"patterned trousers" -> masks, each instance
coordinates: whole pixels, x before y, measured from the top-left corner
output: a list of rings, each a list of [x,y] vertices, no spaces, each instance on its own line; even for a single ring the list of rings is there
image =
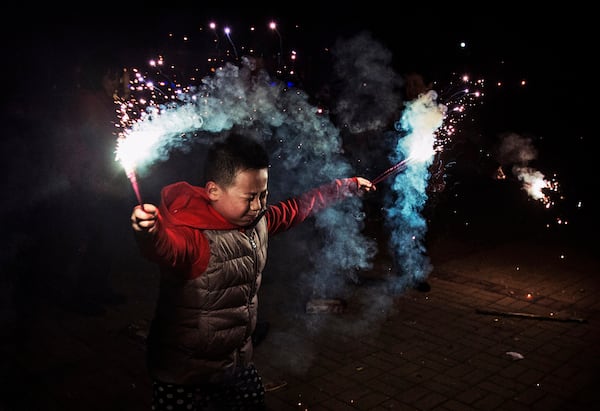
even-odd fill
[[[220,384],[207,384],[190,386],[165,383],[157,380],[153,380],[152,411],[265,411],[264,397],[265,391],[261,378],[256,369],[253,365],[235,373],[232,379]]]

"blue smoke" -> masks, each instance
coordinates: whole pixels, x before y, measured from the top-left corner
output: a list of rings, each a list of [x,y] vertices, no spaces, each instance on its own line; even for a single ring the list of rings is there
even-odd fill
[[[386,223],[390,230],[390,247],[394,257],[396,270],[398,275],[392,285],[397,291],[427,278],[433,268],[425,246],[425,238],[427,231],[427,224],[422,212],[428,198],[427,187],[430,174],[429,169],[434,157],[435,132],[441,126],[446,113],[446,106],[436,103],[437,95],[433,90],[407,103],[400,120],[396,125],[399,136],[396,149],[389,157],[395,163],[408,158],[408,167],[401,173],[396,175],[392,183],[392,191],[386,200]]]

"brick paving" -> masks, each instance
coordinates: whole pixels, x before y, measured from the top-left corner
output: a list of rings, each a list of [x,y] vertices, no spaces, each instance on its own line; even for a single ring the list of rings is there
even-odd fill
[[[291,324],[285,313],[275,319],[272,334],[258,349],[258,363],[264,370],[265,378],[288,380],[288,386],[268,394],[269,402],[274,410],[342,410],[347,409],[370,410],[550,410],[592,410],[600,404],[592,393],[598,379],[600,330],[598,326],[598,260],[590,256],[568,254],[567,260],[561,260],[561,250],[533,244],[513,242],[439,262],[430,277],[431,291],[427,293],[409,290],[393,298],[393,303],[381,317],[372,316],[364,323],[363,309],[325,320],[326,325],[315,332],[300,322]],[[298,368],[293,361],[283,362],[274,352],[281,349],[294,351],[298,347],[310,347],[310,352],[301,352],[305,362]],[[380,291],[369,293],[362,284],[355,295],[357,301],[365,301],[361,294],[376,298]],[[277,345],[280,339],[291,342],[289,349]],[[347,327],[361,322],[361,327]]]
[[[582,241],[547,241],[542,237],[479,243],[443,234],[432,241],[429,250],[435,268],[430,276],[431,292],[420,292],[410,289],[394,294],[389,291],[384,262],[374,268],[376,275],[348,285],[344,298],[348,304],[343,314],[307,314],[305,308],[307,293],[294,271],[266,276],[261,293],[260,317],[270,322],[270,334],[256,349],[256,361],[266,383],[286,382],[284,386],[266,393],[270,411],[415,410],[467,411],[484,410],[600,410],[596,389],[600,367],[599,260],[592,247],[581,247]],[[144,336],[151,317],[158,279],[152,267],[136,263],[122,269],[115,279],[116,289],[126,294],[126,303],[107,306],[107,311],[101,316],[84,316],[53,303],[51,297],[37,296],[23,309],[2,305],[2,374],[0,411],[90,411],[149,410],[150,384],[144,365]]]
[[[272,317],[274,330],[257,351],[257,363],[263,368],[265,379],[283,379],[289,381],[286,387],[269,393],[268,400],[273,410],[535,410],[592,410],[600,404],[593,393],[600,363],[597,291],[600,285],[598,258],[553,246],[514,241],[462,255],[458,258],[440,259],[430,277],[431,291],[425,294],[411,289],[394,298],[383,315],[364,318],[364,307],[322,320],[327,324],[316,332],[301,322],[290,322],[288,312]],[[349,305],[370,303],[364,296],[384,298],[382,290],[368,291],[369,285],[359,286]],[[300,347],[303,360],[284,361],[274,351],[293,351]],[[288,349],[278,341],[292,341]],[[516,359],[507,353],[517,353]],[[264,293],[268,295],[268,281]]]

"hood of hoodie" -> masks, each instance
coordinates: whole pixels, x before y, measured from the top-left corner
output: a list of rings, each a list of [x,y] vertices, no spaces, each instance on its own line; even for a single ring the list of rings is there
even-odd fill
[[[183,225],[201,229],[225,230],[239,228],[239,227],[230,223],[211,206],[206,190],[202,187],[194,186],[186,182],[177,182],[163,188],[161,192],[161,204],[160,208],[163,218],[167,219],[171,224],[178,225]]]

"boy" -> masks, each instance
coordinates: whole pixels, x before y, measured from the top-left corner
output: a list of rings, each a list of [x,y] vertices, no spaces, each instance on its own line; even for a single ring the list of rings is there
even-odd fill
[[[263,146],[250,138],[233,133],[226,140],[215,143],[209,150],[205,167],[205,187],[196,187],[182,181],[162,188],[160,207],[149,204],[135,207],[131,215],[131,223],[142,254],[159,265],[161,274],[159,298],[148,338],[148,368],[153,381],[153,410],[264,410],[264,387],[252,361],[252,333],[256,326],[257,298],[262,272],[266,262],[268,236],[289,229],[330,204],[347,196],[376,189],[371,182],[361,177],[339,179],[292,199],[267,206],[269,157]]]

